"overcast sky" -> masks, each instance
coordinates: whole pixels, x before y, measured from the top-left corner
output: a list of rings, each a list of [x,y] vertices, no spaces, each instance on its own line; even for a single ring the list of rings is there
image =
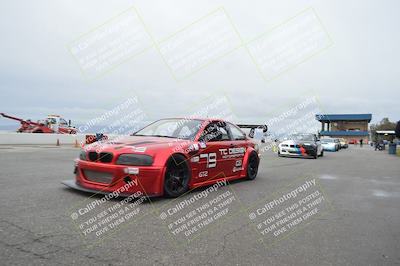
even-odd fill
[[[400,119],[399,89],[400,81],[400,70],[399,1],[300,1],[148,1],[69,1],[27,1],[9,0],[2,2],[0,10],[0,92],[0,111],[25,118],[37,119],[56,113],[81,124],[116,106],[129,97],[138,97],[149,119],[188,115],[188,110],[211,95],[223,93],[229,98],[237,122],[262,122],[279,113],[285,105],[293,104],[311,95],[318,97],[320,111],[328,113],[372,113],[374,122],[386,116],[395,121]],[[156,43],[220,7],[224,8],[241,39],[245,43],[283,23],[303,10],[312,7],[332,41],[332,45],[301,63],[290,67],[272,80],[265,80],[245,47],[241,47],[211,62],[204,68],[177,82],[159,52],[153,47],[115,67],[110,71],[94,79],[86,79],[69,49],[72,41],[133,6],[139,11],[148,32]],[[11,121],[0,118],[0,126],[15,124]]]

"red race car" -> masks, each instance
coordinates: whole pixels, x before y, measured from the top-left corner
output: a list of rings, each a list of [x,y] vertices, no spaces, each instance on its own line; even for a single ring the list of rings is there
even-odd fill
[[[219,181],[245,178],[252,180],[256,178],[259,164],[258,148],[237,125],[221,120],[211,119],[196,119],[175,118],[158,120],[131,135],[110,141],[98,142],[85,147],[75,162],[75,180],[62,181],[67,186],[78,190],[105,194],[118,192],[122,196],[127,196],[136,193],[143,193],[148,196],[159,196],[178,197],[190,189],[213,184]]]

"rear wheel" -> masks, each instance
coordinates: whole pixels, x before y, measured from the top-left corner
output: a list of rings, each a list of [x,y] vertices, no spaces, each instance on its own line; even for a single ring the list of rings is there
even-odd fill
[[[249,156],[247,166],[247,174],[246,178],[250,180],[252,180],[256,178],[258,172],[259,160],[258,154],[254,151],[252,151]]]
[[[189,186],[190,174],[189,166],[187,162],[185,157],[181,155],[174,155],[167,161],[167,167],[164,182],[164,191],[166,196],[171,197],[177,197],[181,195],[187,191]]]

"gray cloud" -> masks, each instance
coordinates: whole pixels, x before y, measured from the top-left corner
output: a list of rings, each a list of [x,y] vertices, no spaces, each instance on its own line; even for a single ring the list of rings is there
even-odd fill
[[[178,1],[169,2],[161,1],[90,1],[80,2],[43,0],[34,2],[10,1],[3,2],[0,12],[1,59],[0,64],[0,111],[28,118],[39,119],[50,113],[59,113],[69,119],[82,123],[123,102],[127,97],[138,96],[150,119],[174,116],[184,116],[189,108],[206,97],[222,91],[228,96],[239,122],[263,122],[288,102],[299,101],[311,92],[319,97],[322,110],[331,113],[373,113],[374,122],[386,116],[393,120],[399,120],[398,92],[400,71],[398,67],[400,40],[398,34],[399,17],[397,13],[400,4],[396,1],[286,1],[279,3],[268,1],[204,1],[198,2]],[[269,82],[264,81],[244,48],[240,48],[180,82],[176,82],[157,51],[153,48],[118,66],[112,71],[94,80],[85,80],[80,73],[79,67],[67,49],[68,44],[79,36],[133,5],[138,9],[154,39],[160,40],[218,7],[224,6],[243,39],[247,41],[310,6],[314,7],[334,42],[333,46]],[[0,118],[0,126],[13,123]]]

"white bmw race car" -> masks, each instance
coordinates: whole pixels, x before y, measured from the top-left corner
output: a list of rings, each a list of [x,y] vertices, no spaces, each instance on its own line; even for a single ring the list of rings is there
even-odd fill
[[[286,140],[282,142],[278,145],[278,156],[283,156],[304,157],[311,157],[315,159],[319,156],[323,157],[323,149],[320,141],[315,134],[293,134]]]

